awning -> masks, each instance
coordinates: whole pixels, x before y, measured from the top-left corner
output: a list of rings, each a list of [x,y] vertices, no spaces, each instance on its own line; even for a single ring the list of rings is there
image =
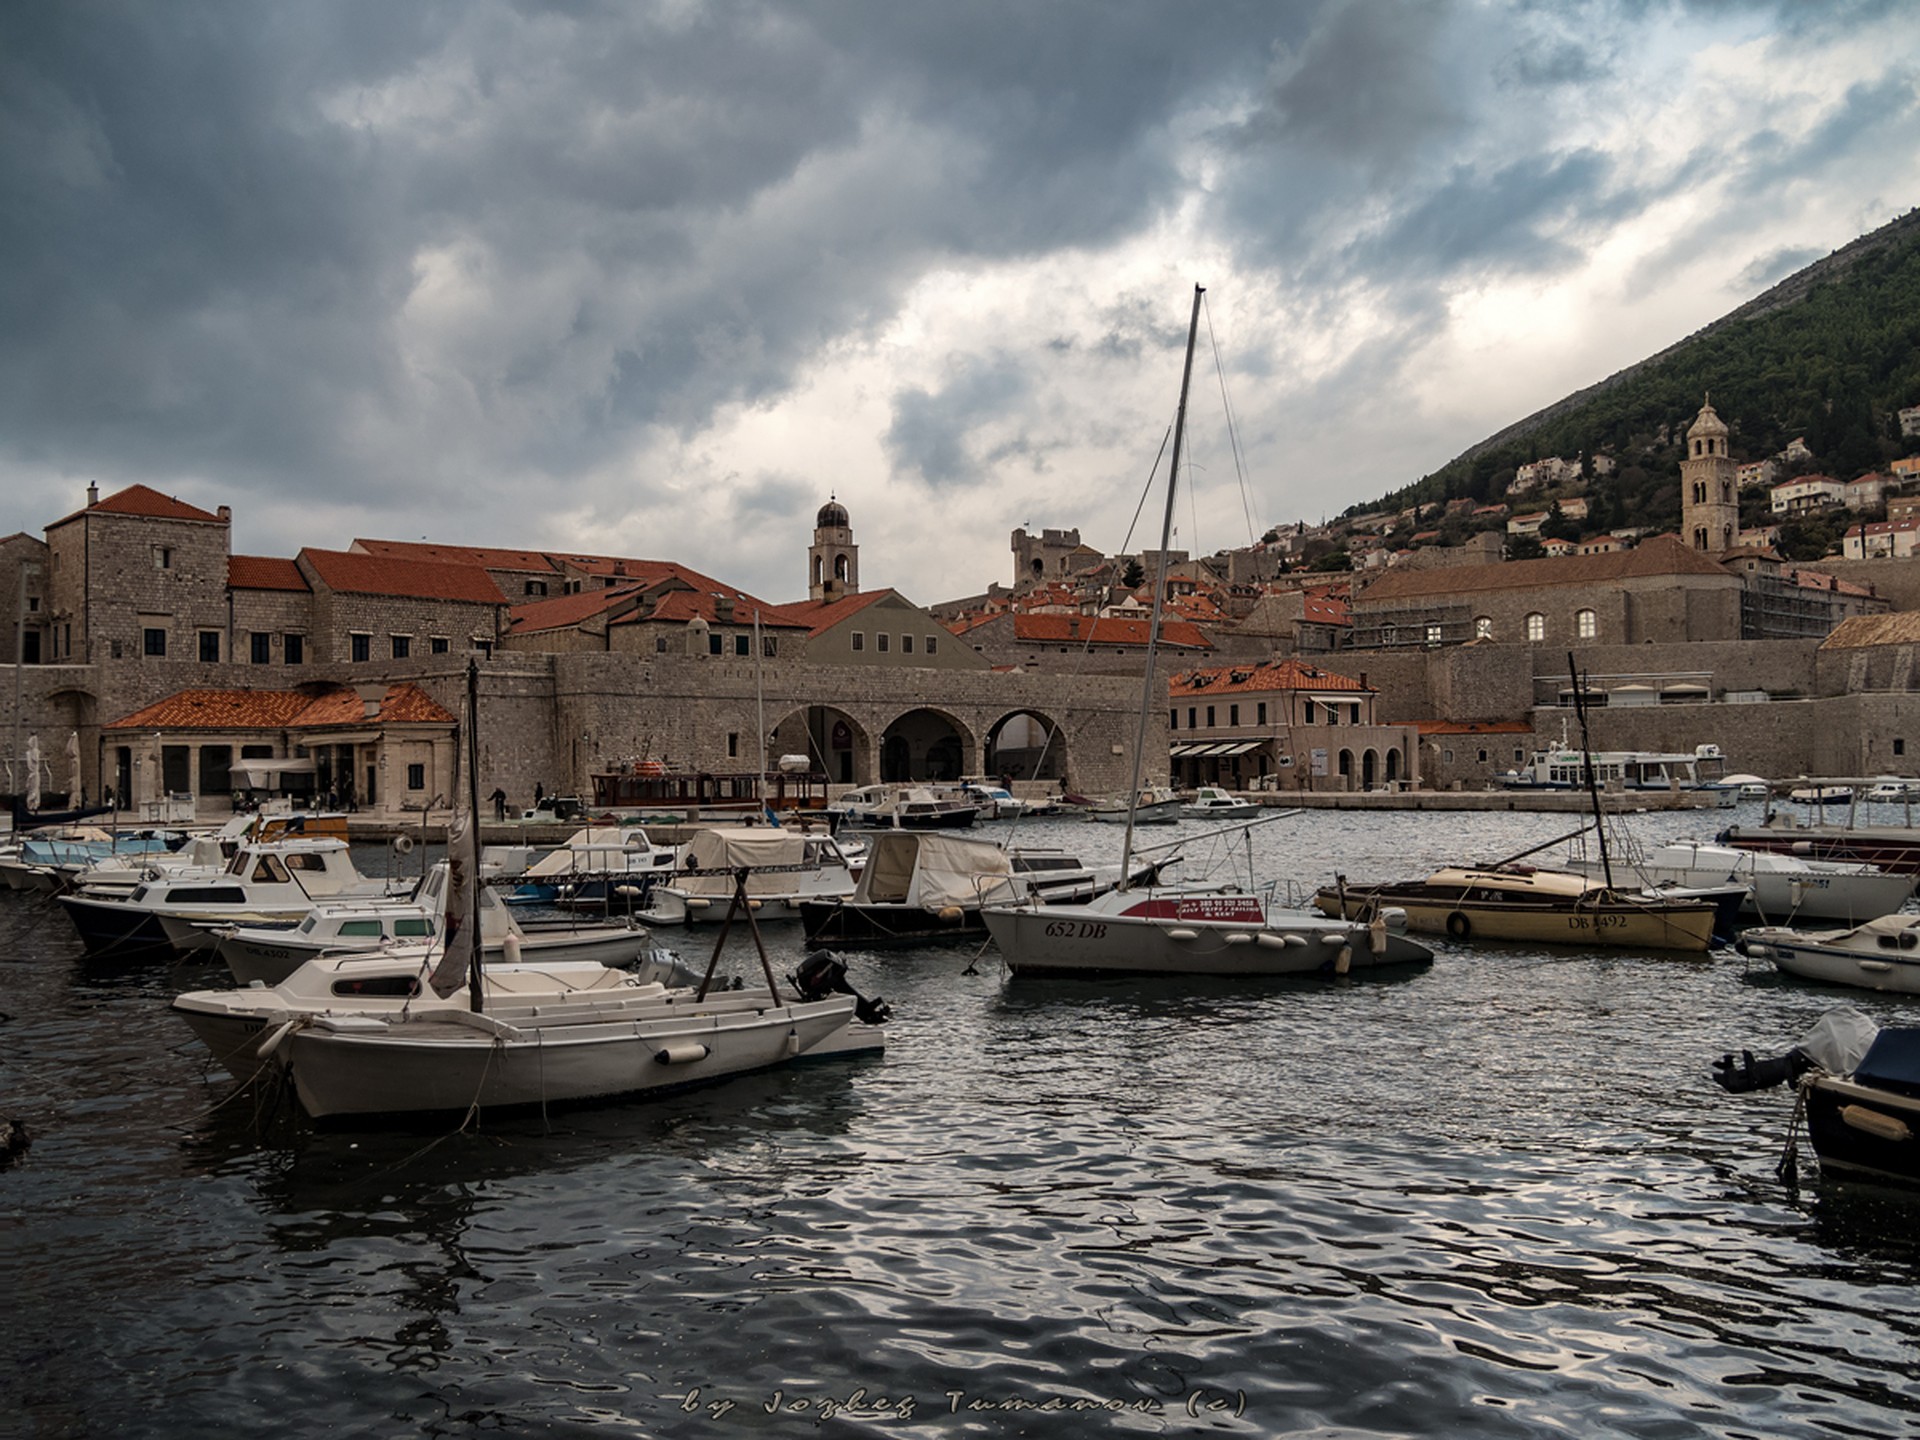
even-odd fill
[[[310,774],[316,769],[313,758],[261,758],[255,757],[235,762],[229,766],[231,779],[250,785],[267,785],[275,775]]]
[[[1170,757],[1175,759],[1188,758],[1216,758],[1241,755],[1263,747],[1267,740],[1242,742],[1177,742],[1170,747]]]

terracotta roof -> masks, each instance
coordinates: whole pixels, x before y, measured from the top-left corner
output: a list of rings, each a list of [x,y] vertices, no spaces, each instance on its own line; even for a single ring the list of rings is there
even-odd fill
[[[119,514],[225,525],[229,522],[221,517],[140,484],[135,484],[65,517],[46,528],[55,528],[88,513]]]
[[[1252,666],[1236,666],[1191,670],[1173,675],[1169,681],[1169,694],[1177,696],[1208,694],[1309,690],[1373,693],[1373,687],[1363,685],[1358,679],[1326,671],[1291,658]]]
[[[804,629],[803,623],[784,617],[787,607],[769,606],[728,588],[718,592],[677,587],[658,591],[658,597],[650,610],[638,609],[612,619],[611,624],[622,625],[646,623],[685,623],[697,618],[716,624],[751,627],[757,605],[764,629]],[[718,602],[723,596],[734,599],[730,617],[722,620]]]
[[[364,704],[356,690],[344,686],[325,690],[317,695],[305,691],[229,690],[184,690],[103,726],[106,730],[206,730],[331,728],[367,721]],[[413,683],[388,685],[374,721],[378,723],[454,723],[455,717]]]
[[[1421,598],[1436,595],[1573,585],[1610,584],[1629,579],[1685,575],[1731,577],[1715,560],[1666,535],[1649,539],[1633,550],[1420,570],[1399,569],[1388,572],[1367,586],[1358,599],[1363,603]]]
[[[294,591],[306,592],[311,589],[294,559],[233,555],[228,558],[227,585],[232,589]]]
[[[543,573],[557,573],[557,568],[547,554],[538,551],[379,540],[356,538],[350,547],[350,552],[396,559],[417,560],[443,564],[476,565],[486,569]]]
[[[472,564],[447,564],[358,553],[302,549],[300,556],[327,587],[337,592],[381,595],[496,605],[505,605],[506,599],[485,569]]]
[[[515,606],[509,613],[509,634],[527,634],[574,628],[583,621],[612,607],[628,603],[644,588],[637,583],[593,589],[531,601]]]
[[[777,607],[772,613],[787,624],[807,627],[810,637],[818,635],[867,608],[878,600],[889,597],[905,600],[892,589],[884,588],[880,590],[861,592],[831,600],[810,600]]]
[[[1861,648],[1883,645],[1920,645],[1920,611],[1902,611],[1877,615],[1851,617],[1844,620],[1832,631],[1820,646],[1821,650]]]
[[[1075,615],[1037,614],[1012,616],[1014,639],[1027,643],[1133,645],[1144,647],[1148,643],[1150,621],[1107,617],[1092,618]],[[1214,644],[1196,625],[1183,620],[1162,620],[1161,644],[1210,651]]]

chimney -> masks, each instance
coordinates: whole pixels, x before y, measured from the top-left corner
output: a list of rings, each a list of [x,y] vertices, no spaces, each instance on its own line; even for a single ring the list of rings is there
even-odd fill
[[[721,623],[732,623],[734,616],[734,599],[731,595],[719,594],[715,596],[715,610],[717,620]]]
[[[223,504],[217,507],[216,513],[219,520],[223,523],[230,524],[231,520],[231,508],[227,505]]]
[[[89,483],[87,490],[87,506],[90,508],[98,503],[99,498],[98,487],[96,483]]]

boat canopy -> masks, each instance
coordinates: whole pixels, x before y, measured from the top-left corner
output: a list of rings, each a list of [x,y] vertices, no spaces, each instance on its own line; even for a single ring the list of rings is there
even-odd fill
[[[623,870],[628,868],[628,858],[637,850],[646,849],[648,842],[644,832],[615,826],[588,827],[575,833],[565,844],[526,867],[523,878],[535,881],[568,875],[580,871]]]
[[[910,832],[887,832],[876,837],[852,899],[854,904],[891,903],[937,908],[958,904],[978,904],[985,893],[1011,881],[1012,869],[1006,852],[995,843],[940,834]]]
[[[750,896],[791,893],[796,878],[790,867],[833,865],[844,869],[844,862],[829,839],[782,829],[717,828],[697,831],[688,842],[681,860],[677,888],[687,893],[725,898],[735,893],[732,872],[747,867],[746,891]],[[786,870],[759,874],[760,868],[778,866]]]

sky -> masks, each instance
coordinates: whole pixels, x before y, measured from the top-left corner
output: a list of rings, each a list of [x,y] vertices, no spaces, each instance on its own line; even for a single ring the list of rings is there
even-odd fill
[[[1323,519],[1413,481],[1499,428],[1688,334],[1794,270],[1920,204],[1920,27],[1909,4],[1296,0],[905,0],[514,4],[477,0],[101,3],[0,6],[0,534],[40,531],[101,493],[139,482],[207,509],[231,505],[235,553],[283,556],[369,537],[675,559],[771,601],[803,599],[814,513],[832,495],[850,510],[863,584],[933,604],[1012,580],[1011,530],[1068,527],[1107,553],[1156,545],[1163,491],[1142,506],[1177,407],[1193,287],[1205,286],[1174,545],[1199,555],[1246,545],[1272,525]]]

